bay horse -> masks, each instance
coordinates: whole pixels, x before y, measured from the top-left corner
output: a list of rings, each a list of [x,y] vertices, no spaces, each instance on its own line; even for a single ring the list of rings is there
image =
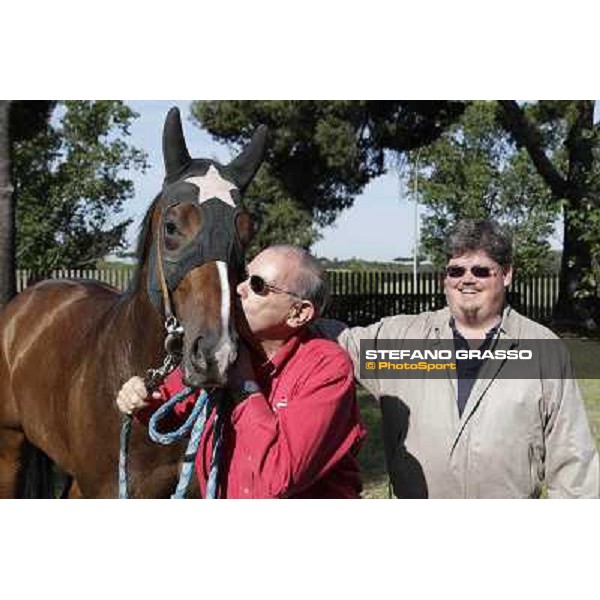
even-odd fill
[[[41,450],[69,476],[68,497],[117,498],[120,415],[115,403],[117,392],[126,380],[162,363],[165,311],[169,303],[184,330],[181,352],[185,384],[193,386],[218,387],[225,384],[228,368],[237,356],[237,338],[233,316],[236,284],[244,265],[244,251],[252,232],[252,220],[237,204],[265,157],[266,127],[259,127],[244,150],[226,166],[207,159],[192,159],[187,150],[178,109],[169,110],[163,130],[163,155],[166,174],[162,190],[154,199],[144,219],[138,243],[138,266],[128,290],[123,293],[98,282],[57,280],[41,282],[18,295],[0,312],[0,498],[23,496],[25,457],[34,449]],[[159,447],[151,442],[144,427],[134,422],[129,447],[130,497],[167,498],[175,487],[183,446]]]

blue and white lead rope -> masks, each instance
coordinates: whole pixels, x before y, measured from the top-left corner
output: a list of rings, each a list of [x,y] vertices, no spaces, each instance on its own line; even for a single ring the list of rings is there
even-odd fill
[[[161,433],[157,430],[157,425],[174,407],[177,403],[194,393],[195,388],[185,388],[163,405],[152,415],[148,427],[149,435],[154,442],[165,445],[171,444],[183,438],[192,430],[185,453],[178,483],[175,491],[171,498],[178,499],[184,498],[192,477],[195,458],[203,432],[213,410],[217,407],[214,423],[213,444],[213,453],[206,494],[206,499],[213,499],[217,497],[218,480],[218,470],[220,461],[222,442],[222,428],[224,403],[218,401],[220,396],[219,392],[208,395],[203,389],[198,397],[191,413],[181,427],[173,432]],[[119,499],[129,499],[128,486],[128,467],[127,462],[129,441],[133,419],[127,414],[123,420],[120,437],[119,474]]]

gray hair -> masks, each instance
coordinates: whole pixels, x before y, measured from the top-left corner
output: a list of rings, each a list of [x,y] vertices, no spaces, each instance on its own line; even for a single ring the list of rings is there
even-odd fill
[[[315,309],[315,318],[322,315],[329,301],[329,288],[327,278],[327,274],[317,259],[304,248],[297,246],[282,244],[269,247],[268,250],[283,254],[293,260],[297,261],[299,270],[295,278],[294,289],[294,293],[312,303]]]
[[[511,237],[496,223],[488,220],[461,220],[455,226],[450,233],[445,250],[447,260],[463,255],[468,252],[485,251],[488,256],[502,267],[506,269],[512,265],[513,258]]]

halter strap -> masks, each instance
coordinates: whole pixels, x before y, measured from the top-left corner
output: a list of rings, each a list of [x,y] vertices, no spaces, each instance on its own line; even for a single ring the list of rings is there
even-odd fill
[[[159,277],[159,281],[163,298],[163,303],[165,315],[165,321],[168,321],[173,316],[169,290],[166,281],[162,256],[163,234],[163,212],[160,219],[157,243],[157,257]]]

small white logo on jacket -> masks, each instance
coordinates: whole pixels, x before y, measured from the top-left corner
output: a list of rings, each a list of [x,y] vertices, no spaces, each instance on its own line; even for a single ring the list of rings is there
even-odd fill
[[[281,408],[287,407],[288,403],[288,401],[286,397],[282,398],[276,402],[275,401],[274,408],[275,410],[279,410]]]

